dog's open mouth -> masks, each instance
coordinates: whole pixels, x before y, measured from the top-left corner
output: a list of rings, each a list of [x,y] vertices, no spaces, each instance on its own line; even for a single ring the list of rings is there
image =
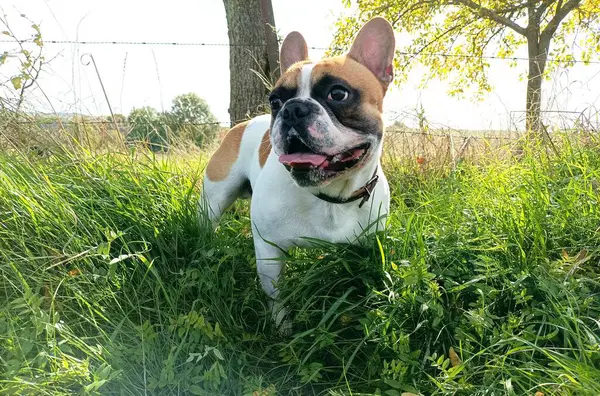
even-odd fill
[[[369,142],[345,151],[334,155],[318,154],[313,151],[298,138],[293,137],[288,148],[288,153],[280,156],[279,160],[288,170],[303,171],[308,171],[314,169],[321,169],[336,172],[340,172],[349,169],[358,163],[365,155],[370,147]]]

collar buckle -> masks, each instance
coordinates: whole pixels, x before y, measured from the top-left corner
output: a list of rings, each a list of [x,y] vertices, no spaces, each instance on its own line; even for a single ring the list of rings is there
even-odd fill
[[[364,188],[364,195],[359,205],[359,209],[360,208],[371,198],[372,194],[373,191],[379,179],[379,175],[375,174],[365,185],[363,188]]]

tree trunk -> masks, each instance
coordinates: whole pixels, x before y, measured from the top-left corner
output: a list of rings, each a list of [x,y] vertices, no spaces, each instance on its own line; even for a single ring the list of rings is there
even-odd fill
[[[264,113],[266,103],[267,89],[261,79],[256,73],[265,76],[269,76],[265,29],[261,13],[260,0],[223,0],[225,7],[230,47],[230,103],[229,108],[230,120],[232,125],[248,119],[257,114]]]
[[[529,69],[529,74],[527,83],[526,104],[526,126],[527,132],[531,132],[535,134],[539,134],[542,128],[541,115],[541,99],[542,77],[536,67],[530,64]]]
[[[529,65],[527,86],[526,99],[526,128],[527,132],[540,136],[542,132],[541,107],[542,91],[542,86],[549,48],[549,41],[539,39],[539,27],[536,31],[528,35],[528,49]]]
[[[277,34],[275,28],[274,14],[271,0],[259,0],[260,2],[263,25],[265,29],[265,35],[267,48],[268,64],[268,68],[271,74],[271,77],[275,80],[279,79],[280,73],[278,61],[279,61],[279,46]]]

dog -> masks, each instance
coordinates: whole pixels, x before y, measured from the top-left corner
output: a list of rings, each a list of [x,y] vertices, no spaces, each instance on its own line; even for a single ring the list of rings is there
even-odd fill
[[[225,210],[238,198],[251,197],[250,212],[258,275],[262,286],[269,298],[269,304],[276,326],[291,326],[286,318],[286,310],[278,299],[277,281],[283,273],[285,252],[292,247],[311,247],[307,238],[339,243],[354,243],[365,230],[384,229],[390,201],[389,186],[380,164],[384,132],[382,104],[388,87],[394,78],[393,67],[395,40],[392,27],[385,19],[377,17],[367,22],[360,30],[347,54],[314,62],[309,61],[307,43],[300,33],[292,32],[285,37],[280,50],[280,76],[269,96],[271,114],[259,116],[233,127],[226,135],[206,166],[200,204],[202,213],[208,217],[214,229]]]

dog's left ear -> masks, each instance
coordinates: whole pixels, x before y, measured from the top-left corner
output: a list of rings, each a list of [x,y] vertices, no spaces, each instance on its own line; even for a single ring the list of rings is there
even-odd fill
[[[382,17],[375,17],[369,21],[360,29],[348,54],[352,58],[365,66],[386,86],[390,84],[394,77],[393,70],[393,60],[395,49],[395,39],[393,29],[390,23]]]
[[[293,31],[286,36],[281,46],[280,53],[280,71],[282,75],[291,65],[297,62],[303,61],[308,59],[308,50],[306,42],[303,36],[298,31]]]

